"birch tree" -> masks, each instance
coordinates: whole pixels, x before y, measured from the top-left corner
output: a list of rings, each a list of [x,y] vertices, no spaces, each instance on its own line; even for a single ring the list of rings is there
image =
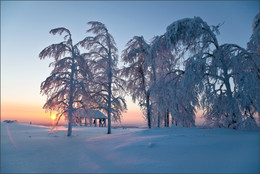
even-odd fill
[[[91,27],[87,31],[87,33],[91,33],[95,36],[89,36],[79,42],[79,46],[80,45],[88,50],[88,53],[84,53],[84,57],[92,60],[91,68],[93,71],[94,77],[93,92],[92,99],[94,99],[98,109],[104,110],[107,114],[108,118],[108,134],[111,134],[111,118],[115,121],[120,121],[121,113],[126,110],[126,105],[125,100],[123,97],[123,88],[122,84],[125,82],[119,77],[119,70],[117,66],[118,62],[118,51],[116,47],[116,43],[112,35],[108,31],[106,27],[103,23],[95,21],[87,22]]]
[[[48,57],[53,57],[54,61],[49,65],[54,67],[49,77],[45,81],[41,83],[41,93],[47,95],[47,100],[43,107],[45,109],[51,111],[56,111],[58,114],[58,119],[56,125],[62,116],[68,119],[68,136],[72,136],[73,113],[76,108],[84,107],[82,100],[88,98],[88,92],[85,87],[86,84],[83,83],[81,79],[86,78],[91,78],[91,74],[88,67],[88,63],[80,54],[80,52],[77,46],[73,44],[72,40],[72,36],[69,30],[65,28],[61,27],[50,30],[50,34],[58,34],[60,35],[65,34],[64,41],[59,43],[50,45],[42,50],[39,55],[40,59],[44,59]]]

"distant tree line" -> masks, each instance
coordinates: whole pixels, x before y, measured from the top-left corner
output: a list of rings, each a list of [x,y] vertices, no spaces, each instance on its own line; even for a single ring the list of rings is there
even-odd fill
[[[210,26],[199,17],[181,19],[168,26],[164,34],[154,37],[148,44],[142,36],[134,36],[126,45],[121,56],[124,66],[119,69],[118,64],[119,58],[115,40],[103,23],[99,22],[89,22],[90,28],[86,31],[92,36],[88,36],[74,45],[72,41],[72,36],[69,30],[63,27],[50,30],[50,34],[64,34],[64,41],[46,47],[39,55],[40,59],[53,56],[54,60],[50,65],[54,67],[50,75],[41,85],[41,93],[47,95],[47,101],[43,108],[58,113],[58,121],[63,115],[68,121],[68,136],[72,135],[73,112],[78,109],[96,109],[104,111],[108,117],[108,134],[111,134],[111,120],[120,121],[121,115],[127,108],[124,97],[125,94],[130,94],[134,102],[138,101],[147,121],[148,128],[175,125],[187,127],[195,127],[195,116],[198,109],[204,110],[203,116],[207,126],[213,127],[239,129],[257,128],[256,119],[259,119],[260,103],[259,93],[260,89],[260,74],[259,63],[260,49],[259,45],[260,33],[260,17],[258,13],[253,22],[253,33],[245,49],[235,44],[219,44],[217,37],[220,25]],[[80,54],[80,47],[87,51]]]

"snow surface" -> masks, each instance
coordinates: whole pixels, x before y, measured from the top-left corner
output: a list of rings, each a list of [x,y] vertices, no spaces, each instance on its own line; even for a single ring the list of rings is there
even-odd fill
[[[1,173],[168,173],[195,173],[212,172],[216,173],[220,172],[229,173],[259,173],[259,132],[255,131],[238,131],[227,129],[210,129],[188,128],[177,127],[165,128],[155,128],[150,130],[138,129],[120,129],[122,128],[112,129],[112,135],[106,135],[107,128],[83,127],[73,127],[73,137],[66,137],[67,130],[64,126],[51,133],[50,128],[41,126],[26,125],[14,123],[10,124],[6,123],[1,123]]]

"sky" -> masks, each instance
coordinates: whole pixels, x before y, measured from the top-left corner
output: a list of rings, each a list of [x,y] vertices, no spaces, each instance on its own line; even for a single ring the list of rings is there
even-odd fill
[[[45,112],[42,108],[46,100],[46,96],[40,95],[40,84],[50,75],[51,69],[48,64],[53,60],[51,59],[40,60],[38,55],[46,46],[63,41],[63,37],[49,34],[50,30],[57,27],[63,27],[67,28],[71,31],[74,44],[87,36],[86,31],[89,27],[87,21],[99,21],[105,24],[117,43],[120,55],[126,44],[133,36],[143,36],[149,42],[154,36],[163,34],[166,30],[166,27],[175,21],[184,18],[191,18],[195,16],[199,16],[210,25],[216,25],[224,22],[220,29],[220,35],[218,36],[219,44],[230,43],[235,43],[245,48],[252,32],[252,22],[254,17],[259,11],[259,1],[150,1],[58,1],[1,1],[1,120],[10,119],[14,119],[23,122],[38,122],[51,123],[50,114]],[[133,103],[128,95],[127,100],[128,111],[123,114],[122,123],[145,123],[142,114],[138,105]]]

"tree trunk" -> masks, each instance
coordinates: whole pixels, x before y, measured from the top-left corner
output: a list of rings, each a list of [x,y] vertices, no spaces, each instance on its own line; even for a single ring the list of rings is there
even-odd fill
[[[70,78],[70,84],[69,99],[68,114],[68,121],[69,119],[68,128],[68,132],[67,136],[71,136],[72,135],[72,131],[73,117],[73,103],[74,99],[73,95],[74,91],[74,74],[75,68],[74,55],[72,52],[72,62]]]
[[[107,134],[111,134],[111,106],[112,90],[112,64],[111,66],[112,62],[111,50],[110,45],[110,39],[108,36],[109,55],[108,56],[108,68],[107,66],[108,70],[108,106],[107,110],[108,116],[108,130]]]
[[[107,110],[108,116],[108,130],[107,134],[111,134],[111,92],[112,94],[111,87],[111,82],[109,82],[109,86],[108,97],[108,112]],[[110,78],[111,80],[111,77]]]
[[[73,105],[72,107],[73,103],[73,78],[71,78],[70,95],[69,103],[68,112],[68,121],[69,119],[68,128],[68,132],[67,136],[71,136],[72,132],[72,128],[73,118],[72,119],[73,115]]]
[[[72,119],[73,115],[73,108],[72,103],[73,105],[73,99],[72,94],[70,94],[70,97],[68,111],[69,109],[68,114],[68,121],[69,119],[68,128],[68,132],[67,136],[71,136],[72,134],[72,129],[73,117]],[[70,93],[74,92],[73,91],[71,86],[70,91]]]
[[[229,127],[237,122],[236,119],[237,121],[237,116],[235,112],[233,111],[237,109],[233,100],[234,100],[232,96],[231,86],[230,85],[229,78],[230,78],[228,74],[228,70],[225,64],[224,63],[223,59],[221,62],[222,62],[224,77],[224,83],[226,88],[227,94],[228,98],[229,96],[229,101],[232,101],[233,105],[232,108],[233,106],[232,110],[232,114],[228,116],[231,116],[231,122],[228,127]],[[233,127],[233,129],[236,129],[236,127]]]
[[[167,115],[165,111],[164,114],[164,127],[167,127]]]
[[[169,110],[167,108],[166,113],[166,127],[169,127]]]
[[[146,97],[146,104],[147,112],[148,126],[149,130],[151,127],[151,112],[150,103],[149,101],[150,99],[149,100],[150,96],[149,92],[147,92]]]
[[[160,128],[160,112],[158,112],[158,128]]]

